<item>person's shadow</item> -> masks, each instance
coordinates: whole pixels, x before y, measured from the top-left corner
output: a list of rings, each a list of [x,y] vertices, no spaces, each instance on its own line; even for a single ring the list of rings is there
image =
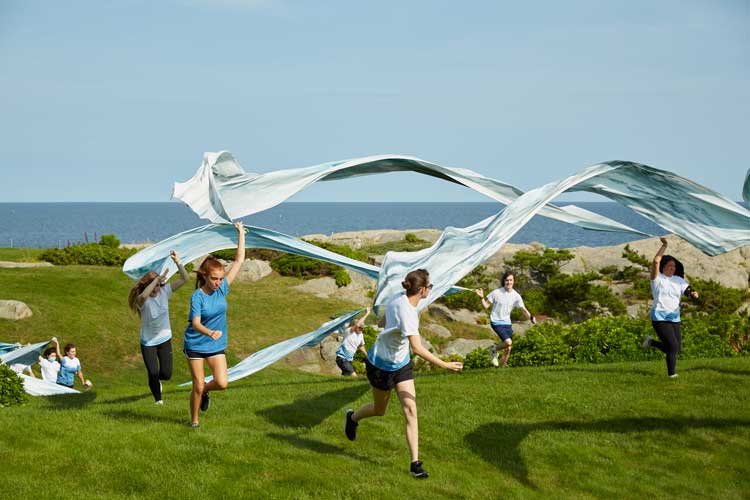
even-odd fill
[[[364,376],[361,381],[351,380],[351,386],[321,394],[297,399],[290,403],[259,410],[255,413],[279,427],[294,428],[311,428],[316,426],[331,415],[340,410],[345,404],[353,402],[371,389]]]
[[[85,407],[92,403],[97,397],[96,392],[89,391],[87,392],[82,392],[78,394],[64,394],[47,397],[47,401],[50,407],[56,410],[63,410],[80,409]]]
[[[531,488],[537,489],[529,478],[529,472],[520,450],[521,443],[529,434],[539,431],[552,431],[622,433],[638,433],[657,430],[677,434],[684,433],[687,429],[704,428],[750,427],[750,419],[710,419],[683,417],[644,417],[640,418],[623,418],[609,419],[590,422],[556,421],[526,424],[513,422],[495,422],[484,424],[465,436],[465,441],[470,448],[487,462],[502,470],[510,472],[521,483]]]

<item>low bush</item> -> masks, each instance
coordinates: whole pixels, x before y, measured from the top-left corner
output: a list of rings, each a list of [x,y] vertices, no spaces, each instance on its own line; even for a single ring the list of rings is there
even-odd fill
[[[467,354],[463,361],[464,363],[464,369],[477,369],[488,368],[492,366],[491,361],[491,355],[488,349],[478,348]]]
[[[28,394],[24,391],[22,379],[12,370],[6,365],[0,363],[0,407],[7,407],[21,405],[27,402],[29,398]]]
[[[122,266],[127,259],[132,255],[136,253],[136,249],[120,248],[110,246],[96,243],[88,243],[69,246],[59,249],[47,249],[39,255],[40,260],[49,262],[55,265],[89,265],[112,266]]]

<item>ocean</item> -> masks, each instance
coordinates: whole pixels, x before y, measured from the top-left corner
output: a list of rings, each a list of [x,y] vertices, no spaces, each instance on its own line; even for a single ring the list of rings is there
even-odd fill
[[[156,242],[175,234],[208,223],[200,219],[185,205],[175,202],[156,203],[0,203],[0,247],[61,247],[69,244],[97,241],[102,234],[115,234],[123,243]],[[286,203],[243,219],[246,224],[264,227],[296,236],[314,233],[332,234],[337,232],[374,229],[416,229],[427,228],[442,229],[448,226],[465,227],[499,211],[503,206],[490,202],[477,203]],[[540,242],[550,247],[601,246],[614,245],[638,239],[636,234],[589,231],[537,216],[511,239],[512,243]],[[575,204],[650,234],[663,235],[666,231],[626,207],[610,202],[583,202]]]

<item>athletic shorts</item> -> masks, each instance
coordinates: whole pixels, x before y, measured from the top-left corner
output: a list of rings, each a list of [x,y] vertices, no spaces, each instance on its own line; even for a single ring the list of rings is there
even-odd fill
[[[370,383],[374,388],[386,391],[392,390],[398,383],[414,379],[413,372],[413,362],[411,361],[406,365],[398,370],[394,371],[388,371],[382,370],[373,365],[367,360],[365,361],[367,377]]]
[[[225,351],[223,350],[215,352],[209,353],[205,353],[190,351],[185,350],[184,353],[187,359],[192,360],[204,359],[213,357],[219,355],[224,355]]]
[[[351,376],[355,371],[352,362],[345,359],[337,356],[336,361],[337,366],[341,369],[343,376]]]
[[[500,338],[504,342],[512,338],[513,331],[512,330],[512,325],[491,323],[491,327]]]

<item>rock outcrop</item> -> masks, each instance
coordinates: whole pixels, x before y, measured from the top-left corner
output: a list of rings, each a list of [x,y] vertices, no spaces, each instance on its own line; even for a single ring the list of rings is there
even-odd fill
[[[13,300],[0,300],[0,318],[12,320],[18,320],[30,317],[32,316],[32,311],[24,302]]]

